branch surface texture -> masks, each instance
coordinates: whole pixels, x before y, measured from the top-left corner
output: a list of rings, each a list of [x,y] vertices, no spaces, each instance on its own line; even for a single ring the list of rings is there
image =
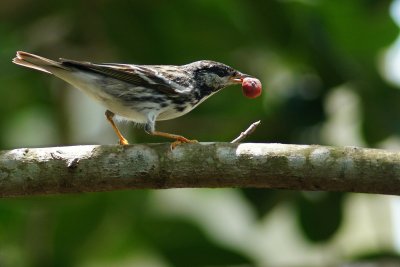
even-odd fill
[[[351,147],[329,147],[314,145],[298,145],[247,143],[238,144],[224,143],[179,144],[174,150],[170,150],[170,144],[139,144],[127,146],[112,145],[108,146],[82,146],[14,149],[0,152],[0,197],[49,194],[107,191],[127,189],[199,188],[215,188],[238,187],[268,188],[298,190],[358,192],[400,195],[400,153],[382,150]]]

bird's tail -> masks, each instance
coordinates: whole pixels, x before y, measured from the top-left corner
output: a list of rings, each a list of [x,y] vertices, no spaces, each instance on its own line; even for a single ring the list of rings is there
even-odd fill
[[[55,68],[60,69],[68,70],[68,68],[64,67],[61,63],[42,57],[36,55],[21,51],[17,51],[16,56],[12,61],[13,63],[30,68],[38,70],[44,72],[52,74]]]

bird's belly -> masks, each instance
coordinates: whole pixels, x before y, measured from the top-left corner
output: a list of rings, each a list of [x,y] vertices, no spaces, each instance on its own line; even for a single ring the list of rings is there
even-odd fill
[[[112,96],[102,97],[96,97],[96,96],[93,98],[103,106],[117,115],[126,119],[137,123],[146,123],[148,119],[147,114],[146,112],[141,111],[140,107],[138,106],[130,106],[126,105],[117,99],[113,99],[113,97]]]
[[[103,82],[99,77],[95,75],[77,73],[68,77],[63,77],[60,75],[56,75],[58,76],[83,92],[107,109],[120,116],[129,120],[139,123],[147,123],[147,118],[146,113],[140,111],[140,107],[131,106],[127,105],[121,101],[116,97],[108,93]]]
[[[168,120],[176,118],[184,115],[191,111],[196,106],[192,106],[188,105],[181,111],[174,109],[176,108],[171,107],[167,109],[161,110],[157,118],[158,121],[164,120]]]
[[[138,123],[146,123],[147,121],[147,117],[146,113],[141,112],[132,107],[126,106],[122,104],[118,101],[112,100],[110,101],[106,100],[102,100],[101,104],[114,113],[128,120]]]
[[[214,94],[214,92],[209,95],[204,97],[199,101],[195,102],[190,102],[181,110],[176,106],[172,104],[170,105],[165,109],[160,112],[158,118],[157,116],[157,120],[167,120],[176,118],[182,116],[186,114],[195,108],[208,98]]]

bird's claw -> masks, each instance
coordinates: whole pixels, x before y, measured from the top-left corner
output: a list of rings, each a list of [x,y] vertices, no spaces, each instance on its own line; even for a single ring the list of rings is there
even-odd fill
[[[194,144],[199,142],[196,140],[192,140],[184,138],[185,139],[180,139],[173,142],[172,142],[170,146],[171,150],[175,149],[177,146],[183,143],[190,143]]]
[[[120,145],[129,145],[129,142],[124,138],[122,139],[120,139],[119,142]]]

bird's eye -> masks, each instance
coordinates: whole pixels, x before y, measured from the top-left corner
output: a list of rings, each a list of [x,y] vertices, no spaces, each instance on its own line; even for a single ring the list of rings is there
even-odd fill
[[[210,67],[209,71],[210,71],[215,74],[219,76],[220,77],[224,77],[229,76],[229,71],[227,69],[215,66],[211,67]]]

